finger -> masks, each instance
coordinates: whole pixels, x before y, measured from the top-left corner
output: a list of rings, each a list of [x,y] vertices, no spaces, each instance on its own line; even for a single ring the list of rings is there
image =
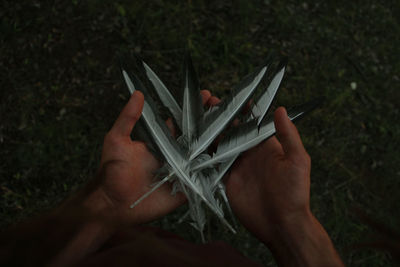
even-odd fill
[[[171,134],[174,138],[176,136],[176,132],[174,124],[172,118],[168,118],[166,121],[166,124],[171,133]]]
[[[275,136],[273,136],[269,138],[262,143],[261,144],[261,148],[271,154],[278,154],[283,155],[283,149],[281,144]]]
[[[144,103],[144,98],[143,94],[139,91],[135,91],[131,96],[128,102],[123,109],[119,115],[112,128],[109,132],[118,136],[125,137],[130,137],[130,133],[131,133],[134,126],[139,119],[141,115]]]
[[[253,101],[253,99],[250,99],[243,108],[241,112],[243,114],[247,114],[250,110],[251,112],[251,108]]]
[[[221,101],[220,99],[214,96],[211,96],[206,104],[208,106],[213,106],[218,105]]]
[[[209,100],[211,96],[211,94],[209,90],[201,90],[200,93],[202,97],[202,104],[205,105]]]
[[[274,121],[276,130],[276,134],[281,144],[286,156],[302,156],[306,152],[304,147],[297,129],[288,117],[287,113],[285,108],[281,107],[275,111],[274,116]]]

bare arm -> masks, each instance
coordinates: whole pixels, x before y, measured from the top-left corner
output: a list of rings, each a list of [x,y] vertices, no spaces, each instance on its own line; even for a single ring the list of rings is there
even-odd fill
[[[37,266],[43,266],[47,264],[54,266],[67,266],[78,262],[101,247],[115,232],[123,228],[145,223],[161,217],[170,212],[185,202],[185,197],[179,193],[173,197],[170,193],[171,189],[170,184],[165,184],[134,208],[130,210],[129,206],[145,193],[153,182],[154,172],[162,165],[147,149],[144,143],[131,140],[130,134],[136,122],[140,118],[144,101],[143,95],[139,92],[135,92],[131,97],[104,140],[102,155],[98,174],[87,186],[64,202],[61,206],[49,213],[15,226],[0,234],[0,265]],[[211,95],[209,91],[201,91],[203,104],[210,105]],[[173,133],[172,126],[167,124]]]
[[[274,121],[277,132],[277,137],[273,137],[242,155],[233,168],[226,181],[227,193],[233,210],[241,222],[264,243],[268,246],[280,266],[344,266],[325,230],[311,212],[309,205],[311,159],[304,148],[297,130],[293,123],[288,118],[286,112],[283,108],[279,108],[275,113]]]

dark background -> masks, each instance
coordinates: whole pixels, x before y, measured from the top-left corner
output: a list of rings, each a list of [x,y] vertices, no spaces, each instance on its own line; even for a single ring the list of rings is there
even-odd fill
[[[394,264],[389,254],[373,249],[353,250],[354,243],[375,241],[380,235],[353,213],[353,207],[360,208],[376,220],[398,231],[400,208],[399,106],[400,44],[400,1],[296,1],[292,0],[238,1],[92,1],[0,1],[0,214],[2,227],[55,206],[94,175],[98,164],[103,138],[129,97],[119,69],[118,55],[139,53],[171,89],[178,91],[181,85],[181,68],[185,47],[190,49],[202,88],[208,90],[221,97],[246,74],[262,63],[268,52],[274,51],[289,58],[289,66],[273,106],[291,106],[322,95],[327,99],[324,106],[297,124],[303,140],[313,160],[311,198],[312,210],[326,228],[346,263],[352,266],[390,266]],[[238,235],[232,235],[211,216],[206,233],[208,238],[226,240],[246,255],[266,264],[274,264],[266,248],[239,226]],[[199,241],[199,235],[186,224],[176,225],[177,219],[185,212],[184,208],[154,223],[194,241]]]

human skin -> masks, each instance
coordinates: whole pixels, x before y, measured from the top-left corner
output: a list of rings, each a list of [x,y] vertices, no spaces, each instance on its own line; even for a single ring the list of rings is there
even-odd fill
[[[122,111],[109,132],[105,135],[101,160],[98,174],[94,180],[88,185],[81,199],[89,209],[94,210],[112,207],[113,211],[113,217],[118,218],[118,222],[122,224],[134,225],[151,221],[161,217],[167,214],[183,204],[186,200],[182,193],[177,193],[175,197],[171,195],[171,185],[167,182],[151,194],[133,209],[129,209],[130,205],[148,191],[150,187],[154,182],[154,173],[161,167],[161,163],[154,157],[143,142],[131,140],[131,133],[135,123],[139,120],[143,106],[143,94],[136,90]],[[202,90],[201,93],[203,105],[209,106],[211,101],[215,99],[208,90]],[[167,120],[167,125],[174,136],[174,128],[171,120]],[[97,205],[95,199],[100,199]]]
[[[311,159],[304,147],[295,125],[289,120],[285,109],[281,107],[274,112],[274,122],[276,130],[276,137],[274,136],[246,152],[237,160],[225,181],[227,194],[233,211],[243,225],[270,248],[279,265],[284,266],[344,266],[327,233],[312,213],[310,209],[310,183]]]
[[[95,178],[79,192],[68,199],[58,208],[46,215],[10,229],[0,243],[0,263],[10,255],[20,262],[24,260],[32,266],[36,265],[40,266],[49,261],[55,266],[65,266],[77,264],[99,250],[122,229],[148,222],[161,217],[170,212],[185,202],[185,197],[181,194],[170,196],[171,187],[166,183],[133,209],[129,209],[130,205],[147,191],[153,182],[154,173],[161,165],[142,142],[131,140],[130,133],[140,117],[143,105],[143,95],[137,91],[131,97],[111,129],[105,137],[99,171]],[[278,138],[273,137],[245,153],[239,158],[226,178],[226,189],[233,211],[244,226],[269,247],[280,265],[285,266],[341,266],[341,261],[325,231],[312,214],[309,207],[310,159],[303,146],[295,126],[290,122],[284,109],[280,107],[275,113],[275,122]],[[210,106],[218,104],[219,100],[211,95],[209,91],[201,91],[203,104]],[[125,258],[118,259],[127,263],[133,262],[129,253],[124,253]],[[122,244],[123,251],[128,247],[136,247],[132,244]],[[118,244],[114,244],[113,251],[120,251]],[[173,133],[173,124],[167,120],[168,125]],[[27,255],[24,259],[17,255]],[[35,243],[25,242],[34,239]],[[36,245],[37,239],[42,240]]]
[[[270,248],[278,262],[283,266],[301,265],[308,266],[342,266],[341,261],[327,233],[312,213],[309,205],[311,160],[303,145],[295,125],[289,120],[285,109],[281,107],[274,112],[274,121],[277,134],[239,157],[225,181],[227,193],[232,209],[242,224]],[[140,94],[135,103],[128,104],[124,109],[105,139],[100,169],[105,172],[102,176],[105,182],[101,183],[101,188],[116,208],[120,210],[121,221],[137,224],[152,220],[168,213],[184,202],[184,198],[181,194],[176,197],[170,195],[170,188],[167,184],[152,194],[133,210],[126,208],[148,190],[149,186],[152,182],[153,173],[160,165],[142,143],[129,140],[134,123],[139,119],[134,114],[140,114],[142,101]],[[207,91],[202,91],[203,103],[210,106],[216,105],[221,101],[214,97]],[[136,171],[137,176],[131,176]]]

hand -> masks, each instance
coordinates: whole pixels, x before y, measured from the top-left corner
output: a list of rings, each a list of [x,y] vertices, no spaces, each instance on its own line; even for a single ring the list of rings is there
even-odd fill
[[[294,124],[290,121],[284,108],[279,108],[275,111],[274,120],[277,137],[272,137],[261,144],[243,154],[236,162],[226,180],[226,188],[231,207],[238,218],[248,230],[252,232],[267,245],[273,254],[279,266],[344,266],[324,228],[312,214],[309,205],[311,160],[302,143],[298,132]]]
[[[167,183],[160,187],[131,210],[129,206],[133,203],[145,193],[151,189],[150,185],[154,183],[154,174],[157,169],[161,167],[161,163],[150,153],[144,143],[137,141],[132,141],[130,135],[135,124],[140,117],[142,110],[144,101],[142,93],[138,91],[133,94],[104,140],[102,155],[98,176],[91,187],[95,188],[86,202],[93,210],[93,205],[98,209],[106,206],[108,210],[112,210],[113,217],[118,218],[119,223],[138,224],[148,222],[163,216],[167,214],[185,202],[185,198],[183,194],[179,193],[174,196],[171,195],[171,185]],[[206,90],[201,90],[203,105],[213,105],[215,98]],[[174,132],[172,121],[168,120],[167,124],[171,131]],[[95,204],[99,202],[104,204]]]
[[[226,188],[232,209],[244,226],[266,242],[273,238],[276,224],[295,222],[310,215],[309,202],[310,173],[311,161],[309,156],[304,148],[297,130],[293,123],[288,118],[284,108],[279,108],[275,111],[274,120],[277,134],[254,148],[244,153],[236,162],[226,180]]]

